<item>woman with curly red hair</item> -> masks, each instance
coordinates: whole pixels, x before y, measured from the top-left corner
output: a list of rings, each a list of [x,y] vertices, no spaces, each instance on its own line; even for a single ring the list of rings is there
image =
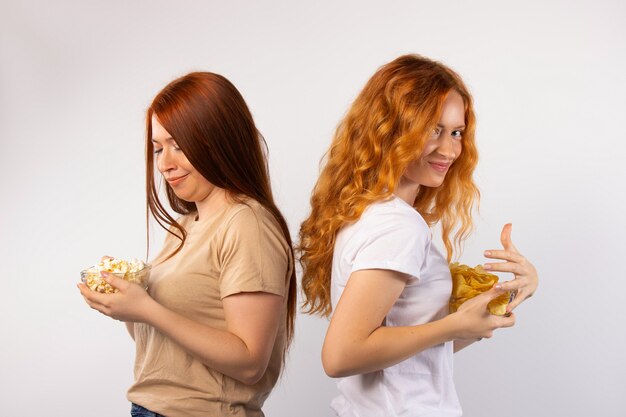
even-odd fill
[[[442,64],[417,55],[405,55],[381,67],[368,82],[339,125],[311,199],[312,211],[300,229],[300,261],[303,268],[302,284],[307,312],[332,316],[323,346],[322,359],[326,374],[340,379],[338,386],[340,394],[330,405],[338,416],[460,416],[461,412],[452,377],[452,353],[491,334],[495,329],[514,326],[515,317],[510,311],[535,291],[538,279],[535,269],[515,248],[510,239],[510,225],[506,225],[502,234],[503,250],[489,250],[485,256],[506,261],[484,265],[487,269],[514,273],[516,278],[464,303],[456,313],[447,313],[452,285],[448,264],[472,228],[472,210],[480,195],[471,177],[478,160],[474,139],[475,121],[471,95],[458,75]],[[517,292],[505,316],[493,316],[487,310],[488,301],[506,291]],[[431,227],[439,223],[447,256],[443,256],[434,244]]]

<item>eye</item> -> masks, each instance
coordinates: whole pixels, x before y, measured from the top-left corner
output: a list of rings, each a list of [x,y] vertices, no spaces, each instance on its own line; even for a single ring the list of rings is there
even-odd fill
[[[153,152],[153,153],[157,155],[161,153],[162,152],[162,148],[157,149],[156,147]]]
[[[451,132],[451,136],[456,139],[462,139],[463,135],[463,131],[461,130],[455,130]]]
[[[441,129],[440,127],[435,127],[431,133],[431,137],[435,138],[439,136],[441,133]]]

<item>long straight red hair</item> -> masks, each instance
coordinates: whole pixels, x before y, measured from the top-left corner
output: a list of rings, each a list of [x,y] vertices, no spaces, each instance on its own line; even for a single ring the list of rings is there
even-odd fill
[[[188,233],[168,212],[160,200],[154,170],[154,152],[152,140],[152,117],[156,116],[161,125],[170,133],[193,167],[212,184],[225,190],[231,199],[244,203],[247,197],[256,200],[275,217],[290,248],[292,244],[286,221],[273,200],[267,162],[267,144],[255,125],[253,118],[241,94],[230,81],[218,74],[207,72],[193,72],[171,82],[159,92],[148,109],[146,116],[146,162],[147,224],[151,214],[160,226],[180,239],[180,244],[170,257],[181,249]],[[293,262],[293,248],[291,252],[290,266],[291,274],[287,279],[289,285],[286,317],[287,347],[293,337],[296,306],[296,277]],[[182,200],[176,196],[170,185],[165,182],[167,199],[172,210],[180,214],[188,214],[196,211],[195,203]]]

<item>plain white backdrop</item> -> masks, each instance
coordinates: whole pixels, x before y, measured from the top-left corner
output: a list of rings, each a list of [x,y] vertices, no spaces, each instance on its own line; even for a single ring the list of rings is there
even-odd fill
[[[474,95],[478,120],[477,137],[481,158],[476,178],[483,196],[476,230],[460,260],[473,265],[483,262],[482,250],[498,247],[499,230],[505,222],[513,222],[513,242],[538,268],[541,281],[537,295],[517,309],[517,325],[456,355],[455,379],[466,417],[619,416],[626,416],[626,323],[623,305],[626,281],[620,262],[625,259],[626,101],[626,4],[622,1],[323,1],[79,1],[3,0],[0,4],[0,192],[2,197],[0,268],[0,416],[104,417],[130,415],[125,393],[132,379],[133,345],[123,325],[88,309],[75,287],[80,271],[104,254],[125,257],[145,256],[144,112],[154,95],[169,81],[194,69],[223,73],[240,89],[269,145],[273,188],[294,236],[308,212],[308,199],[318,173],[318,163],[330,142],[334,128],[367,79],[381,65],[403,53],[420,53],[446,63],[462,75]],[[328,404],[335,393],[334,381],[324,375],[319,358],[327,320],[299,315],[295,342],[283,377],[265,406],[267,417],[328,417]],[[163,234],[153,226],[155,251]]]

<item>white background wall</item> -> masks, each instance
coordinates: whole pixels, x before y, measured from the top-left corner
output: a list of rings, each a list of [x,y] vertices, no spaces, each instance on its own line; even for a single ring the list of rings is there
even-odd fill
[[[517,310],[518,325],[456,355],[456,380],[466,416],[626,416],[626,323],[623,305],[626,281],[621,263],[625,256],[626,104],[626,4],[622,1],[349,1],[304,2],[284,1],[157,1],[3,0],[0,4],[0,280],[0,416],[102,416],[129,415],[124,393],[132,378],[133,346],[122,325],[87,308],[77,290],[78,272],[104,254],[143,257],[145,250],[143,148],[144,111],[155,94],[170,80],[194,69],[223,73],[241,90],[269,144],[274,189],[294,235],[308,211],[308,198],[318,172],[318,164],[344,111],[377,67],[403,53],[417,52],[442,61],[461,73],[475,96],[481,161],[476,177],[483,196],[475,236],[467,242],[463,262],[482,263],[482,250],[498,246],[499,229],[507,221],[514,222],[513,242],[536,264],[542,281],[537,295]],[[334,382],[323,374],[318,357],[327,321],[300,315],[286,374],[266,404],[267,416],[325,416],[335,391]],[[162,235],[155,229],[157,247]]]

